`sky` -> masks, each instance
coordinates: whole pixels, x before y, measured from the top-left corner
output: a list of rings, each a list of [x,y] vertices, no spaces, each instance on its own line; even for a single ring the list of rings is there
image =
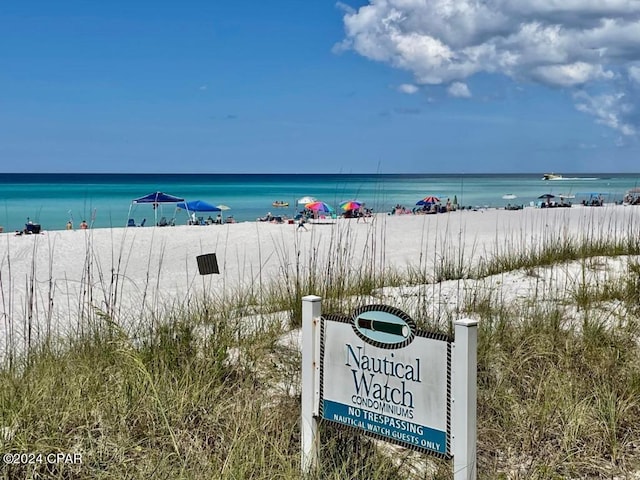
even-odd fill
[[[354,1],[248,0],[235,2],[203,0],[158,1],[5,0],[0,9],[0,172],[240,173],[402,173],[637,172],[640,158],[640,0],[360,0]]]

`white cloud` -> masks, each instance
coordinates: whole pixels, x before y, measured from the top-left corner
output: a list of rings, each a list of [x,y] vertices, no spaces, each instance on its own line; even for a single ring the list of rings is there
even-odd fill
[[[402,84],[398,86],[398,90],[402,93],[410,94],[414,94],[418,92],[419,88],[415,85],[411,84]]]
[[[640,66],[630,66],[628,70],[629,76],[629,77],[633,82],[638,83],[640,84]]]
[[[582,85],[594,80],[601,79],[612,79],[614,76],[613,72],[603,70],[602,66],[598,65],[593,65],[583,62],[577,62],[572,64],[556,65],[549,65],[537,67],[532,71],[532,77],[537,79],[544,83],[560,86],[567,87]]]
[[[355,9],[349,5],[340,1],[336,2],[336,7],[344,12],[348,14],[352,14],[357,13]]]
[[[637,128],[624,120],[625,114],[633,110],[633,106],[625,100],[626,95],[622,93],[612,95],[606,94],[592,96],[584,92],[578,92],[573,95],[576,101],[576,108],[580,111],[595,116],[598,123],[602,124],[614,129],[627,136],[634,135],[637,133]]]
[[[468,87],[465,83],[459,82],[454,82],[449,86],[448,91],[449,95],[453,97],[458,97],[467,98],[471,97],[471,93]]]
[[[537,82],[551,87],[594,92],[591,97],[593,102],[579,100],[579,110],[595,116],[598,121],[626,135],[639,130],[640,116],[634,113],[635,107],[629,100],[632,85],[640,83],[640,0],[483,0],[370,0],[369,4],[355,10],[344,9],[345,39],[339,44],[340,48],[352,50],[365,57],[408,71],[413,75],[415,84],[454,84],[482,72],[505,75],[518,82]],[[619,101],[603,101],[608,96]]]

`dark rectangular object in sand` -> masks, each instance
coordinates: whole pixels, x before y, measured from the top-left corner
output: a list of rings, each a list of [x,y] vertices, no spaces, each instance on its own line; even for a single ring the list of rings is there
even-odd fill
[[[219,269],[217,261],[216,253],[206,254],[200,255],[196,257],[199,271],[200,275],[216,274],[220,274]]]

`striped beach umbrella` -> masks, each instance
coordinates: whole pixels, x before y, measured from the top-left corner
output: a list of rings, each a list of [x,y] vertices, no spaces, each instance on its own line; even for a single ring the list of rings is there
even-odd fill
[[[440,199],[438,197],[431,195],[429,195],[420,200],[415,204],[418,205],[431,205],[436,203],[440,203]]]
[[[316,202],[307,203],[304,207],[309,210],[316,212],[322,213],[322,212],[326,213],[330,213],[334,211],[334,210],[331,206],[324,202],[320,201],[314,201]]]
[[[340,204],[340,208],[346,211],[352,210],[356,210],[362,207],[363,203],[356,200],[349,200],[341,203]]]

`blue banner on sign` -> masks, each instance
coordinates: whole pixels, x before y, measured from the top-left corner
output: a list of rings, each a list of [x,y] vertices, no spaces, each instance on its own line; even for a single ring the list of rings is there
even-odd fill
[[[437,430],[401,419],[324,399],[323,404],[323,418],[338,423],[360,429],[369,434],[376,434],[414,447],[418,447],[446,455],[446,432]]]

